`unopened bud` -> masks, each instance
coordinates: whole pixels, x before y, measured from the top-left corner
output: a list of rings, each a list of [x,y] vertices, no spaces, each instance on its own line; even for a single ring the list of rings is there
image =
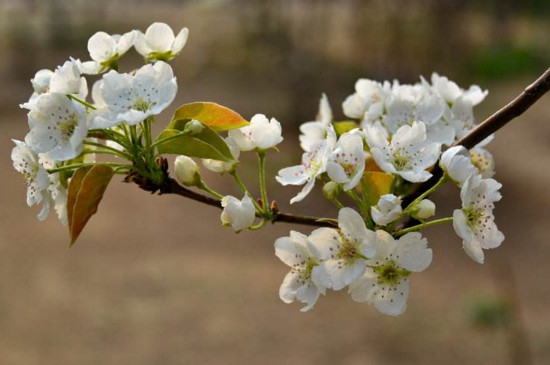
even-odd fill
[[[205,129],[204,125],[200,122],[196,120],[190,120],[185,126],[184,130],[187,134],[192,136],[200,133]]]
[[[200,175],[200,171],[197,165],[191,158],[187,156],[181,155],[176,158],[175,163],[175,172],[177,179],[182,185],[189,186],[195,186],[200,183],[201,179]]]
[[[332,181],[327,183],[323,186],[322,192],[325,197],[326,198],[331,201],[338,198],[339,194],[341,193],[341,189],[340,185]]]
[[[431,200],[425,199],[418,203],[414,206],[411,213],[412,217],[416,219],[423,220],[427,219],[435,215],[435,205]]]

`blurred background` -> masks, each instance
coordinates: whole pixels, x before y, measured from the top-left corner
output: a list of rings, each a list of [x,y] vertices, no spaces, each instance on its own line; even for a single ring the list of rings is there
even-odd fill
[[[394,0],[296,0],[292,1],[256,0],[149,1],[143,0],[0,0],[0,125],[2,129],[1,158],[3,182],[0,222],[0,364],[442,364],[550,363],[550,242],[547,231],[550,218],[550,98],[546,95],[524,115],[500,131],[490,148],[497,160],[497,179],[503,183],[503,199],[496,207],[497,224],[507,237],[501,248],[486,253],[486,265],[477,265],[464,254],[451,226],[431,228],[425,232],[434,251],[434,262],[427,271],[413,277],[408,311],[398,319],[384,316],[368,305],[353,302],[345,292],[330,292],[310,313],[299,313],[300,305],[286,305],[279,300],[278,288],[288,269],[273,254],[273,241],[293,228],[309,234],[311,228],[278,224],[258,232],[235,234],[220,225],[218,210],[175,196],[153,196],[115,179],[76,246],[68,252],[68,234],[53,215],[42,224],[35,219],[39,209],[26,207],[24,182],[10,165],[11,138],[23,139],[28,129],[25,112],[17,107],[31,95],[30,79],[39,68],[54,68],[71,56],[87,60],[86,40],[99,29],[114,34],[147,27],[153,21],[165,21],[177,31],[184,26],[191,28],[189,40],[181,55],[172,62],[180,88],[176,101],[156,124],[159,131],[178,104],[194,101],[214,101],[233,108],[247,118],[258,112],[276,117],[283,124],[285,140],[279,153],[269,153],[270,198],[277,199],[282,210],[335,217],[336,210],[324,202],[318,190],[297,206],[289,207],[288,200],[298,190],[275,185],[273,177],[278,169],[299,162],[297,125],[315,117],[320,94],[326,91],[337,118],[343,118],[341,103],[359,77],[413,82],[436,71],[467,87],[474,82],[491,91],[475,113],[480,121],[512,99],[550,65],[550,2],[543,0],[516,1]],[[459,203],[458,190],[450,185],[436,196],[439,216],[448,216]],[[209,184],[225,193],[239,193],[229,179],[206,174]],[[244,158],[243,178],[254,186],[255,160]],[[140,58],[133,53],[122,61],[121,71],[139,66]]]

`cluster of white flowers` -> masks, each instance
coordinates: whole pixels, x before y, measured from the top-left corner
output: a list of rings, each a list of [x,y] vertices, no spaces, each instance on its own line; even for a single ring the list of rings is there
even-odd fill
[[[90,131],[98,129],[109,130],[138,124],[150,116],[160,114],[173,100],[177,90],[176,80],[171,67],[165,62],[176,56],[186,43],[188,31],[186,27],[175,37],[170,27],[163,23],[154,23],[143,33],[137,30],[121,35],[110,35],[104,32],[97,32],[88,40],[88,50],[92,60],[83,62],[72,58],[53,70],[44,69],[37,72],[31,81],[34,91],[29,100],[20,106],[28,110],[28,122],[30,130],[23,141],[16,141],[11,155],[14,166],[27,180],[27,205],[43,203],[43,208],[38,217],[42,220],[47,217],[52,200],[63,224],[67,222],[66,205],[67,187],[70,176],[55,172],[48,174],[49,170],[60,170],[74,162],[92,162],[93,151],[83,151],[86,144],[97,144],[96,140],[88,136]],[[118,73],[118,60],[133,47],[149,62],[139,69],[124,73]],[[87,101],[89,90],[85,75],[105,73],[93,86],[91,92],[92,102]],[[108,147],[117,144],[110,141],[101,141]]]
[[[292,268],[280,288],[280,298],[286,302],[301,301],[308,305],[301,310],[310,310],[326,289],[339,290],[347,286],[354,301],[371,303],[382,313],[396,315],[405,312],[410,273],[424,271],[432,262],[432,251],[427,246],[427,241],[417,230],[431,225],[452,221],[457,235],[463,239],[464,251],[477,262],[483,263],[483,250],[500,246],[504,237],[494,224],[493,203],[500,199],[499,189],[501,185],[491,178],[494,173],[494,162],[491,154],[483,148],[493,139],[488,138],[470,151],[460,146],[448,148],[475,127],[473,108],[488,94],[475,85],[464,91],[456,83],[434,73],[429,82],[423,78],[418,84],[410,85],[361,79],[355,84],[355,92],[343,102],[343,114],[352,120],[335,121],[326,94],[321,97],[317,120],[302,124],[300,142],[304,151],[301,164],[280,170],[276,179],[283,185],[305,185],[291,203],[301,201],[311,192],[317,179],[325,183],[324,195],[339,207],[338,228],[319,228],[308,236],[292,231],[289,237],[280,238],[275,243],[276,256]],[[455,210],[453,217],[426,221],[435,215],[436,205],[425,198],[446,181],[453,181],[461,188],[462,208]],[[420,184],[430,179],[438,159],[445,174],[440,182],[406,206],[402,206],[406,197],[414,192]],[[357,206],[361,214],[345,206],[338,197],[341,193]],[[406,226],[411,218],[420,222],[413,227]]]
[[[336,120],[326,95],[322,95],[316,119],[300,125],[301,164],[280,169],[275,179],[282,185],[304,186],[289,203],[300,202],[312,192],[317,181],[323,183],[323,195],[338,207],[338,220],[302,217],[302,222],[323,226],[306,235],[295,231],[275,241],[275,253],[290,269],[280,288],[280,298],[287,303],[297,301],[305,303],[304,312],[312,308],[322,294],[347,288],[354,301],[370,303],[381,312],[390,315],[401,315],[406,309],[411,274],[424,271],[432,262],[432,251],[418,230],[442,223],[452,223],[467,255],[480,264],[484,261],[484,250],[498,247],[505,238],[495,225],[494,203],[500,200],[500,184],[494,178],[494,159],[485,148],[494,137],[489,137],[469,151],[456,143],[475,127],[473,108],[486,98],[487,92],[475,85],[465,90],[445,77],[434,73],[429,82],[423,78],[414,85],[359,79],[354,92],[341,104],[346,120]],[[129,163],[103,162],[102,170],[112,173],[92,198],[93,205],[83,218],[90,219],[112,175],[118,172],[147,191],[176,192],[222,208],[221,223],[237,232],[259,229],[283,216],[276,202],[268,199],[266,179],[266,155],[283,141],[281,123],[258,113],[248,122],[235,112],[214,103],[190,103],[179,108],[166,129],[153,142],[151,122],[174,101],[178,87],[169,61],[179,54],[187,42],[188,29],[184,28],[176,35],[165,23],[154,23],[143,33],[136,30],[120,35],[97,32],[88,41],[89,61],[70,59],[54,70],[39,70],[31,81],[34,92],[21,107],[28,110],[29,131],[22,142],[17,140],[11,154],[14,167],[27,181],[27,205],[44,204],[38,219],[45,219],[52,205],[64,225],[73,218],[67,216],[67,202],[80,195],[79,178],[71,178],[81,167],[84,175],[93,169],[95,154],[107,154]],[[449,180],[461,189],[462,207],[448,217],[433,219],[437,206],[426,198]],[[203,166],[212,172],[231,175],[244,194],[242,198],[218,193],[206,185],[193,157],[201,158]],[[251,151],[258,155],[259,199],[255,198],[237,174],[240,154]],[[144,59],[146,65],[126,73],[119,72],[119,60],[133,47]],[[165,153],[179,154],[174,163],[175,177],[181,185],[206,191],[211,197],[203,196],[178,185],[169,176]],[[439,181],[431,183],[435,178],[438,161],[443,174]],[[90,91],[86,75],[97,75]],[[75,235],[71,226],[71,244],[83,227],[77,227]]]

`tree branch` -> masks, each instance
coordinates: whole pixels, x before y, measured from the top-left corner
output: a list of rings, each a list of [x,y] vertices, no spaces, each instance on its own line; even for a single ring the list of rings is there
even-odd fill
[[[509,122],[522,114],[546,93],[550,90],[550,68],[548,68],[537,80],[530,85],[512,101],[490,116],[481,123],[469,133],[461,139],[453,144],[453,146],[461,145],[468,149],[472,148],[489,136],[504,126]],[[442,171],[438,163],[432,171],[433,176],[427,181],[421,184],[417,190],[412,194],[404,199],[404,205],[406,206],[416,198],[435,185],[442,175]]]
[[[168,177],[163,184],[159,188],[161,195],[168,194],[174,194],[197,201],[201,203],[222,209],[221,202],[220,200],[201,194],[186,188],[178,184],[177,181],[172,178]],[[274,218],[272,220],[273,223],[277,222],[281,222],[305,225],[321,227],[334,227],[330,222],[323,221],[324,218],[319,217],[295,215],[283,213],[276,213]]]
[[[489,117],[463,138],[453,145],[462,145],[468,149],[472,148],[487,137],[501,128],[509,122],[523,113],[545,94],[550,90],[550,67],[533,83],[512,101]],[[173,194],[178,195],[221,209],[221,201],[190,190],[180,185],[172,178],[168,177],[162,185],[158,187],[160,190],[160,194]],[[320,217],[303,216],[277,212],[272,222],[281,222],[323,227],[332,227],[333,225]],[[431,179],[420,185],[416,192],[405,199],[404,204],[406,206],[423,193],[431,188],[442,177],[442,171],[437,164],[432,172],[433,175]]]

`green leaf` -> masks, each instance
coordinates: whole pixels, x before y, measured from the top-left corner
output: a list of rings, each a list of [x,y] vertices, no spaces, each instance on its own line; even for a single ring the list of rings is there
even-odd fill
[[[333,125],[336,133],[338,137],[345,133],[346,133],[354,129],[359,128],[359,126],[356,122],[352,121],[340,121],[338,122],[334,122]]]
[[[179,121],[183,121],[196,120],[211,128],[213,130],[219,132],[243,127],[249,124],[240,114],[228,108],[212,102],[196,102],[194,103],[186,104],[177,109],[172,119],[172,122],[168,128],[171,128],[172,123]]]
[[[67,209],[70,237],[70,246],[73,245],[90,218],[97,212],[98,206],[108,185],[114,174],[114,170],[110,166],[99,164],[83,167],[77,170],[73,176],[69,184],[67,201]]]

